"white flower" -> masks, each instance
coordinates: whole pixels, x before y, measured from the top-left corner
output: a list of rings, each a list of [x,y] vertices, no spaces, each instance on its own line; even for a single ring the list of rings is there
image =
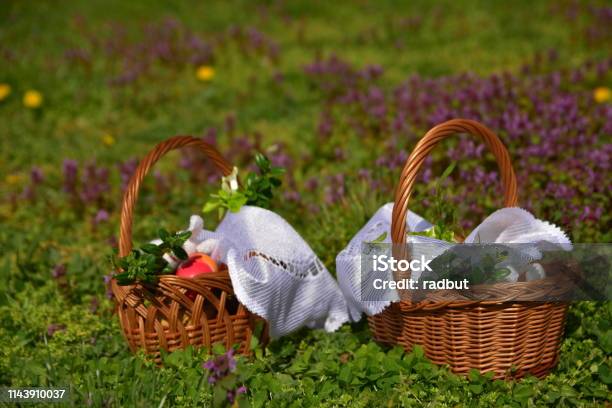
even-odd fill
[[[238,182],[238,168],[234,167],[231,174],[227,176],[222,177],[222,187],[224,190],[233,192],[238,190],[239,187]]]

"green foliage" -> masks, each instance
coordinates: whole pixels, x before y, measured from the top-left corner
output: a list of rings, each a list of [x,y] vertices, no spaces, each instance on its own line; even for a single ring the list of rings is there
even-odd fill
[[[456,162],[452,162],[444,171],[440,177],[434,182],[432,187],[433,193],[431,197],[432,204],[428,213],[432,214],[432,219],[434,223],[433,227],[425,231],[412,233],[414,235],[422,235],[450,242],[456,241],[455,236],[455,231],[457,228],[458,220],[456,207],[449,199],[451,194],[448,188],[443,188],[444,183],[452,173],[456,166]]]
[[[246,196],[248,205],[258,206],[264,208],[269,208],[273,197],[273,190],[282,184],[280,177],[285,173],[285,169],[278,167],[272,166],[270,160],[259,152],[255,157],[255,161],[260,173],[251,172],[246,176],[244,192]]]
[[[243,205],[250,205],[265,208],[269,208],[273,197],[273,190],[282,184],[280,177],[286,172],[283,168],[271,166],[270,160],[261,153],[257,153],[255,157],[255,162],[260,172],[249,172],[246,177],[244,186],[240,186],[238,182],[238,171],[235,167],[231,175],[222,178],[222,182],[221,189],[215,194],[211,194],[212,199],[205,204],[202,210],[205,213],[219,209],[219,218],[222,218],[225,209],[234,212],[238,212]]]
[[[173,273],[173,269],[163,257],[166,254],[170,254],[181,260],[186,260],[189,256],[183,248],[183,244],[191,235],[190,231],[178,232],[172,235],[164,229],[160,229],[158,233],[162,242],[158,245],[151,243],[144,244],[140,248],[134,249],[126,256],[116,259],[114,256],[110,258],[114,269],[121,269],[121,272],[114,275],[119,285],[130,285],[136,282],[139,282],[151,284],[157,281],[158,275],[163,274],[169,274]]]
[[[449,251],[434,259],[429,266],[434,270],[430,273],[437,279],[448,279],[454,281],[460,281],[466,278],[470,285],[486,284],[490,284],[502,281],[511,273],[510,269],[506,267],[501,267],[498,265],[508,258],[508,250],[494,247],[490,247],[480,258],[476,259],[470,256],[461,256],[454,252]],[[423,278],[428,278],[429,272],[423,274]]]

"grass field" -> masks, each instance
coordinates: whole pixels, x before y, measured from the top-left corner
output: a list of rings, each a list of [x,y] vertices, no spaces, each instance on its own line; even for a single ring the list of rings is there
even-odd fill
[[[75,406],[211,406],[213,389],[202,381],[205,353],[191,350],[172,354],[160,370],[142,357],[129,354],[102,278],[111,272],[108,261],[118,228],[121,192],[137,161],[157,142],[176,134],[194,134],[215,142],[234,164],[247,168],[256,149],[289,170],[275,209],[301,233],[333,273],[335,256],[382,204],[389,202],[407,154],[420,136],[434,124],[456,116],[478,119],[500,133],[513,158],[519,182],[520,204],[538,217],[559,224],[575,242],[610,242],[610,165],[612,154],[612,55],[612,10],[607,2],[368,1],[196,2],[86,1],[71,4],[40,0],[36,2],[4,1],[0,12],[0,386],[68,386]],[[601,406],[610,404],[612,336],[610,303],[580,302],[572,305],[558,368],[544,380],[529,378],[515,382],[492,381],[482,376],[458,377],[426,361],[419,349],[409,354],[375,345],[364,322],[345,326],[335,333],[303,330],[270,344],[265,352],[239,361],[238,372],[247,388],[246,401],[254,406]],[[142,192],[135,221],[134,242],[152,239],[160,225],[170,230],[182,229],[219,185],[209,167],[192,151],[164,158]],[[457,209],[461,227],[468,231],[501,204],[495,165],[490,157],[466,137],[438,149],[426,168],[410,208],[431,218],[429,190],[436,177],[452,160],[459,163],[447,186],[448,199]]]

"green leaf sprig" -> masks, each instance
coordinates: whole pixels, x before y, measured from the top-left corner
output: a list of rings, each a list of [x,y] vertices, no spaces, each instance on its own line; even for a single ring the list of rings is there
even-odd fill
[[[112,257],[111,260],[114,268],[123,270],[114,276],[119,285],[130,285],[138,282],[151,284],[157,281],[158,275],[163,274],[169,274],[173,273],[173,269],[163,257],[166,254],[172,254],[180,260],[186,260],[189,256],[183,248],[183,244],[191,235],[191,231],[185,231],[172,234],[161,228],[158,233],[162,242],[158,245],[151,243],[147,243],[138,248],[134,249],[126,256],[120,258]]]
[[[264,154],[258,153],[255,156],[255,162],[260,172],[251,172],[247,174],[243,185],[238,184],[238,169],[234,168],[233,172],[229,175],[222,178],[221,189],[215,194],[211,194],[211,200],[206,203],[202,210],[205,214],[218,209],[219,217],[221,219],[226,209],[232,212],[238,212],[243,205],[251,205],[269,209],[273,196],[274,189],[279,187],[282,183],[280,178],[285,173],[285,169],[272,166],[270,161]]]
[[[487,253],[476,262],[471,257],[459,257],[457,254],[450,251],[434,259],[431,264],[436,280],[448,279],[458,281],[466,277],[471,285],[486,284],[490,284],[504,281],[511,272],[510,268],[503,266],[498,266],[504,261],[508,260],[508,250],[495,250],[495,253]],[[427,277],[427,273],[423,276]]]
[[[457,225],[457,213],[455,208],[450,201],[446,199],[446,193],[442,188],[443,181],[449,177],[456,167],[456,162],[452,162],[434,184],[434,194],[431,207],[432,215],[432,219],[435,220],[433,227],[425,231],[410,234],[427,236],[438,239],[451,242],[455,241],[455,233],[453,227]]]

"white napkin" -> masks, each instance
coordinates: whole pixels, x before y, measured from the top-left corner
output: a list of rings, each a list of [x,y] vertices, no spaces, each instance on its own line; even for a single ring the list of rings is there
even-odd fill
[[[191,216],[189,229],[193,233],[183,247],[188,253],[199,252],[208,253],[214,259],[227,265],[234,290],[239,301],[252,312],[266,319],[269,324],[269,332],[272,337],[283,336],[303,326],[334,331],[349,320],[346,303],[337,283],[309,246],[293,228],[279,215],[259,207],[243,206],[238,213],[228,212],[214,232],[203,229],[203,219],[196,215]]]
[[[351,319],[356,322],[361,319],[361,315],[364,311],[369,315],[374,315],[379,313],[391,303],[391,301],[386,302],[380,301],[362,301],[361,258],[363,243],[378,240],[383,234],[387,235],[379,242],[391,244],[391,217],[394,203],[388,203],[380,208],[359,232],[353,238],[346,247],[336,256],[336,267],[339,285],[345,297]],[[433,226],[417,214],[408,211],[407,224],[410,231],[419,232],[429,229]],[[394,301],[399,300],[398,293],[394,291],[388,294],[388,298]]]
[[[485,219],[465,240],[466,244],[488,243],[495,244],[513,244],[507,247],[508,257],[497,266],[508,268],[511,272],[504,280],[511,282],[516,281],[520,273],[525,273],[527,281],[544,278],[544,269],[536,261],[542,258],[542,252],[555,249],[572,250],[571,241],[561,229],[547,222],[537,219],[526,210],[514,207],[498,210]],[[381,208],[356,235],[349,244],[336,258],[337,273],[340,287],[346,298],[352,320],[358,321],[364,311],[368,315],[378,314],[392,302],[400,300],[396,290],[389,290],[385,297],[389,301],[362,301],[361,246],[362,242],[371,242],[386,232],[387,236],[383,242],[390,243],[391,218],[393,203],[388,203]],[[433,259],[448,251],[460,253],[473,258],[475,253],[483,255],[482,247],[465,246],[424,236],[407,235],[407,243],[412,244],[411,257],[417,260],[422,254],[428,259]],[[408,230],[414,232],[421,232],[431,228],[431,224],[418,215],[409,211],[407,218]],[[416,279],[420,278],[420,273],[413,272],[411,278]]]

